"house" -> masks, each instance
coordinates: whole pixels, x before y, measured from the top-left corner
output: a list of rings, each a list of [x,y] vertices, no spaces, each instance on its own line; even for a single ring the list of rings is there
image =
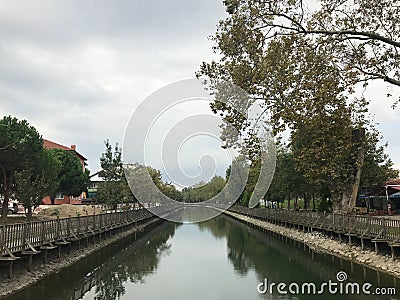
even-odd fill
[[[100,176],[102,175],[102,171],[99,171],[91,175],[90,176],[90,183],[88,189],[88,198],[90,198],[91,199],[96,197],[98,188],[100,183],[104,182],[104,179]]]
[[[59,149],[67,151],[73,151],[80,161],[82,166],[82,170],[84,173],[86,167],[87,163],[86,164],[87,159],[77,151],[77,149],[76,145],[72,145],[69,147],[59,144],[49,140],[43,139],[44,144],[44,148],[49,149]],[[70,196],[66,195],[61,194],[63,193],[57,192],[56,195],[55,199],[54,204],[82,204],[82,199],[86,198],[86,195],[84,191],[82,194],[77,197]],[[43,199],[43,204],[51,204],[51,201],[49,196],[48,196]]]

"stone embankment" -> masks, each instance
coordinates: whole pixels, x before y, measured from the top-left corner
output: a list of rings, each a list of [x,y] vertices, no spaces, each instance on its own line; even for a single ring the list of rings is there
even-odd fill
[[[347,244],[347,243],[337,241],[319,232],[305,232],[292,228],[288,228],[250,217],[241,214],[225,211],[225,214],[229,215],[237,219],[257,226],[280,235],[305,244],[311,249],[316,252],[323,252],[343,258],[376,270],[387,273],[396,277],[400,278],[400,261],[397,260],[393,261],[389,255],[376,254],[374,251],[367,249],[362,250],[360,246]]]

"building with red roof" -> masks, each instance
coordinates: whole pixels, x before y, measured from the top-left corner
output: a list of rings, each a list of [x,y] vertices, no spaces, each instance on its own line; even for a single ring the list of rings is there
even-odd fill
[[[80,161],[82,165],[82,171],[84,172],[87,164],[86,162],[87,160],[83,155],[78,152],[77,153],[77,149],[76,145],[72,145],[69,147],[59,144],[49,140],[43,139],[44,148],[49,149],[59,149],[67,151],[73,151]],[[55,204],[82,204],[82,199],[86,198],[86,196],[84,192],[80,195],[80,196],[76,197],[60,194],[62,193],[56,193],[56,197],[54,203]],[[48,196],[43,199],[43,204],[51,204],[51,200],[49,196]]]

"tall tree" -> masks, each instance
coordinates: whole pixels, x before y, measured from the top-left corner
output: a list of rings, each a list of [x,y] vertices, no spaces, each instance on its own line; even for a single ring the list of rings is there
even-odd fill
[[[100,175],[104,181],[99,185],[96,198],[100,203],[104,203],[110,205],[113,209],[117,209],[117,205],[128,201],[130,195],[128,186],[124,175],[124,171],[122,159],[122,149],[118,147],[118,142],[113,148],[108,139],[107,141],[106,139],[105,144],[106,148],[100,159],[100,163],[102,168]]]
[[[58,178],[60,167],[60,162],[52,155],[51,150],[43,149],[35,158],[27,163],[22,170],[16,172],[15,177],[15,195],[18,201],[22,203],[25,209],[28,220],[32,219],[32,214],[36,207],[37,207],[41,204],[44,197],[55,193],[59,185]]]
[[[108,139],[104,142],[106,148],[100,159],[100,164],[102,168],[101,176],[107,181],[120,181],[124,179],[124,171],[122,157],[122,151],[117,142],[113,148]]]
[[[251,162],[243,155],[239,155],[233,160],[231,165],[227,168],[226,173],[226,185],[224,189],[224,195],[225,201],[229,201],[227,203],[244,204],[248,203],[250,199],[245,199],[250,197],[252,192],[254,191],[255,183],[260,171],[258,164],[256,169],[251,169]],[[252,177],[252,180],[248,179]],[[251,184],[251,188],[249,187]],[[233,174],[231,173],[236,172]]]
[[[393,163],[389,157],[385,152],[387,144],[382,145],[378,145],[380,138],[379,134],[376,132],[371,132],[368,136],[366,147],[364,163],[362,172],[361,176],[360,189],[376,186],[381,186],[385,185],[388,180],[397,179],[399,175],[399,171],[393,168]]]
[[[263,109],[270,114],[275,134],[288,129],[292,135],[292,142],[301,145],[293,152],[300,172],[313,184],[318,184],[317,180],[323,180],[330,184],[336,210],[351,210],[356,198],[364,156],[365,144],[365,129],[369,121],[365,118],[367,102],[364,98],[356,98],[352,93],[357,80],[352,76],[343,76],[343,71],[337,63],[336,50],[328,44],[315,44],[313,39],[307,36],[287,35],[269,37],[263,30],[254,30],[265,20],[258,16],[258,9],[263,9],[262,1],[228,1],[227,5],[230,16],[220,23],[214,39],[216,43],[215,50],[221,52],[222,58],[220,62],[203,63],[199,76],[204,74],[215,91],[217,101],[212,104],[213,111],[222,113],[227,121],[235,120],[237,115],[235,107],[243,106],[242,99],[230,99],[228,104],[218,101],[218,82],[224,80],[234,83],[249,93],[250,97],[249,103],[260,102]],[[245,132],[250,122],[240,119],[233,122],[238,131]],[[321,160],[312,157],[318,151]],[[229,134],[228,127],[224,127],[225,137]]]
[[[306,192],[310,192],[306,181],[303,175],[296,171],[295,162],[292,152],[288,148],[284,147],[280,147],[277,154],[276,170],[270,187],[264,199],[270,201],[274,201],[281,202],[287,199],[290,208],[290,200],[293,198],[302,197]]]
[[[176,189],[176,187],[170,183],[166,183],[163,181],[161,171],[149,166],[144,166],[136,163],[134,164],[130,164],[125,167],[125,174],[130,187],[136,197],[141,203],[154,204],[166,204],[170,203],[170,199],[177,201],[182,201],[183,197],[182,193]],[[163,197],[160,192],[167,197]]]
[[[0,122],[0,177],[1,181],[0,186],[0,192],[3,197],[2,220],[6,221],[9,198],[16,192],[15,177],[16,173],[22,171],[27,164],[32,160],[34,160],[35,156],[43,150],[43,142],[42,138],[35,128],[29,125],[29,123],[25,120],[19,120],[10,116],[5,116]]]
[[[87,187],[89,183],[89,171],[85,169],[78,157],[77,157],[73,151],[64,150],[60,149],[49,149],[51,155],[57,160],[60,167],[59,169],[58,178],[59,183],[56,192],[60,192],[65,195],[72,196],[79,196]],[[55,194],[53,193],[50,197],[54,203]]]

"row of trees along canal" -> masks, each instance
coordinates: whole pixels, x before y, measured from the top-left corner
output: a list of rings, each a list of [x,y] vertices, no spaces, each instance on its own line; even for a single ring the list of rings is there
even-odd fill
[[[306,176],[296,169],[296,162],[293,151],[286,147],[279,147],[277,154],[277,167],[270,187],[264,199],[266,204],[267,201],[282,203],[286,201],[287,207],[291,207],[290,202],[297,203],[298,199],[303,199],[304,207],[328,211],[332,209],[332,196],[328,186],[323,184],[312,184],[308,182]],[[106,149],[101,158],[102,175],[104,182],[99,185],[96,200],[100,203],[105,203],[113,207],[120,203],[136,201],[130,190],[125,178],[121,156],[121,150],[116,144],[114,148],[106,140]],[[200,182],[192,187],[187,187],[180,191],[172,184],[163,182],[161,172],[151,167],[146,166],[154,184],[167,196],[177,201],[192,202],[200,202],[210,199],[222,191],[230,174],[230,166],[226,171],[225,178],[217,175],[207,182]],[[365,157],[360,180],[360,190],[375,185],[383,185],[388,179],[397,178],[398,172],[392,168],[392,162],[384,152],[384,146],[377,147],[376,143],[368,143],[365,152]],[[256,160],[251,163],[249,177],[244,191],[235,203],[246,206],[257,182],[260,162]],[[152,189],[142,188],[145,192]],[[145,166],[136,165],[137,169]]]
[[[45,196],[50,195],[53,200],[57,191],[67,195],[79,195],[82,191],[86,190],[89,183],[89,172],[87,168],[83,173],[81,164],[73,152],[56,149],[44,149],[42,138],[34,127],[30,126],[26,120],[20,121],[9,116],[3,118],[0,122],[0,163],[1,195],[3,199],[3,221],[7,213],[7,202],[10,197],[17,199],[26,209],[28,218],[32,218],[32,212],[41,202]],[[264,200],[280,202],[288,199],[290,205],[290,200],[304,198],[304,208],[308,207],[311,199],[316,209],[316,202],[319,209],[323,210],[330,209],[328,203],[323,200],[332,198],[328,185],[310,183],[305,175],[296,168],[295,152],[290,148],[280,147],[277,156],[277,168],[270,188]],[[105,180],[99,185],[97,195],[95,199],[97,203],[106,204],[113,208],[122,203],[131,203],[137,201],[130,191],[124,173],[121,149],[117,144],[113,147],[107,139],[105,143],[105,150],[100,159],[102,170],[100,175]],[[226,172],[226,178],[215,176],[208,182],[202,182],[179,191],[170,183],[163,182],[161,172],[153,167],[136,165],[137,168],[147,168],[153,182],[164,194],[177,201],[194,202],[200,202],[211,198],[222,191],[230,174],[230,166]],[[376,184],[384,184],[387,179],[397,176],[397,172],[391,168],[391,161],[384,153],[384,147],[376,147],[377,140],[369,140],[365,148],[365,157],[361,175],[361,187],[370,186]],[[249,178],[245,189],[240,197],[236,200],[237,204],[247,205],[251,194],[257,181],[260,161],[254,160],[251,164]]]
[[[235,108],[257,101],[270,116],[274,133],[280,138],[285,131],[290,137],[286,148],[282,147],[274,182],[269,194],[272,199],[292,198],[294,192],[303,194],[305,199],[312,195],[329,195],[336,211],[351,211],[355,204],[360,185],[384,184],[384,179],[397,176],[379,144],[380,137],[369,114],[369,101],[364,96],[365,89],[371,81],[380,81],[389,86],[389,90],[400,89],[400,6],[388,0],[331,1],[279,0],[223,0],[228,16],[219,22],[217,31],[213,38],[215,52],[219,54],[219,61],[203,62],[197,76],[203,78],[215,88],[217,100],[212,105],[213,111],[221,115],[242,134],[250,131],[251,122],[236,112]],[[218,84],[221,80],[231,82],[248,93],[252,101],[245,103],[239,99],[230,99],[229,104],[218,100]],[[227,125],[222,135],[227,146],[238,144],[238,137]],[[257,149],[255,140],[250,134],[247,142],[253,149],[252,166],[257,169]]]

